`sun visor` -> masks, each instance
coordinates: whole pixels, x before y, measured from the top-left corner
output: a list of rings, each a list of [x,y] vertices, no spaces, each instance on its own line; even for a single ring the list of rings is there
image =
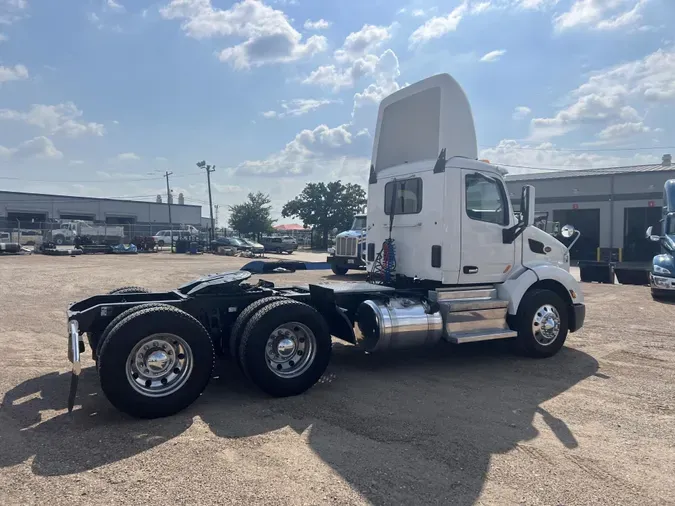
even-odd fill
[[[457,156],[477,159],[476,137],[472,113],[465,93],[456,81],[448,74],[440,74],[415,83],[388,96],[380,104],[373,148],[372,163],[375,173],[393,166],[427,160],[437,160],[442,149],[446,150],[445,159]]]

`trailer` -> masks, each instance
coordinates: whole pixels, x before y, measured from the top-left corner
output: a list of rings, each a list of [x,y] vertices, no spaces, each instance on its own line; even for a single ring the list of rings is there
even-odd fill
[[[136,417],[151,418],[171,415],[187,407],[200,396],[210,379],[216,356],[230,357],[253,383],[270,396],[281,397],[303,394],[322,377],[331,358],[332,337],[351,343],[368,354],[426,346],[455,345],[508,338],[521,353],[533,357],[552,357],[562,348],[569,332],[575,332],[584,325],[585,307],[580,286],[569,272],[569,250],[551,235],[534,226],[534,187],[524,186],[521,199],[522,218],[517,220],[499,167],[477,160],[476,137],[469,103],[460,86],[448,74],[440,74],[401,89],[383,100],[379,108],[368,187],[366,262],[368,282],[323,283],[278,287],[266,280],[249,283],[251,273],[243,270],[206,276],[168,292],[154,293],[139,287],[128,287],[77,302],[68,307],[67,320],[72,377],[68,408],[73,409],[86,341],[93,353],[102,390],[113,406]]]

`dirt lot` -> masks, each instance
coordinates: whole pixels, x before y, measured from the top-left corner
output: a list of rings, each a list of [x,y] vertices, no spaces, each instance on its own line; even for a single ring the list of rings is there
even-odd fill
[[[552,360],[528,360],[511,355],[505,342],[382,356],[365,356],[350,346],[335,344],[333,361],[323,381],[301,397],[270,400],[244,381],[233,364],[221,363],[206,393],[187,411],[167,419],[138,422],[112,409],[102,394],[88,353],[75,412],[69,416],[65,410],[68,388],[65,309],[68,302],[128,284],[167,290],[202,274],[235,269],[246,260],[211,256],[193,257],[161,254],[120,257],[102,256],[53,258],[40,256],[0,258],[0,504],[277,504],[495,504],[584,504],[675,504],[675,305],[653,303],[645,287],[584,285],[588,308],[586,328],[568,338],[567,347]],[[264,276],[280,284],[319,279],[326,271]]]

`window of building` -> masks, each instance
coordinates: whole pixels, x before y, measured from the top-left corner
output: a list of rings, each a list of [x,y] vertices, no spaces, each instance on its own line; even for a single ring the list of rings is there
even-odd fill
[[[466,198],[466,209],[467,215],[472,219],[502,225],[508,225],[508,203],[503,186],[500,181],[483,175],[479,173],[467,174],[465,178]]]
[[[385,214],[389,215],[392,214],[392,203],[393,205],[393,215],[412,214],[416,214],[422,211],[422,182],[421,178],[410,178],[412,179],[401,180],[388,182],[385,186]]]

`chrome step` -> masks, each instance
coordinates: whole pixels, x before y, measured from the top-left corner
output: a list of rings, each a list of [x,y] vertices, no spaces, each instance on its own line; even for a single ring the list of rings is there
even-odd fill
[[[488,309],[475,311],[447,312],[443,314],[444,317],[446,336],[457,332],[478,331],[484,331],[494,329],[508,329],[506,321],[506,308],[498,308],[496,309]]]
[[[448,300],[438,301],[442,312],[448,312],[473,311],[495,309],[502,309],[506,310],[508,306],[508,301],[506,301],[495,299],[454,299],[452,300]]]
[[[473,299],[478,300],[495,299],[497,295],[496,289],[491,285],[480,285],[482,286],[471,287],[445,288],[429,291],[428,297],[432,301],[438,302],[450,300]]]
[[[478,332],[472,331],[451,333],[446,339],[448,341],[455,344],[463,344],[484,341],[513,338],[517,336],[517,332],[507,329],[497,329],[485,332],[484,330]]]

